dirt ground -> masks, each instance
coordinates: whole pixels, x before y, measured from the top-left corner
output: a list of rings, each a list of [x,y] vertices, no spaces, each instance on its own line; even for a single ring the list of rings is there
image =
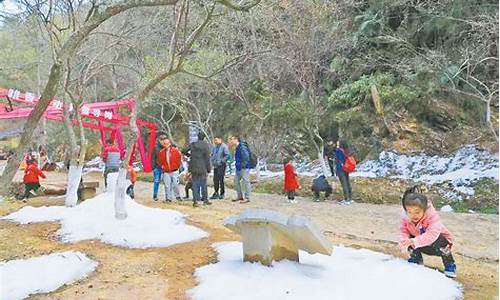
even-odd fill
[[[58,251],[75,250],[83,252],[100,263],[95,272],[85,279],[61,288],[52,293],[34,296],[29,299],[189,299],[185,292],[196,285],[193,273],[196,268],[216,261],[216,254],[210,245],[216,242],[240,239],[222,226],[223,219],[250,207],[271,209],[287,214],[299,214],[309,216],[324,230],[326,236],[336,245],[341,244],[352,247],[362,247],[397,256],[395,240],[401,211],[399,206],[356,203],[350,206],[342,206],[331,201],[316,203],[306,198],[298,198],[298,204],[287,204],[283,195],[255,194],[250,204],[233,203],[229,200],[236,196],[233,190],[226,191],[226,200],[216,200],[212,206],[193,208],[188,201],[170,204],[152,201],[151,196],[152,183],[139,182],[136,187],[136,200],[146,206],[174,209],[187,214],[189,223],[209,232],[209,238],[165,248],[129,249],[111,246],[92,240],[71,244],[60,243],[54,236],[60,225],[56,223],[42,223],[22,225],[0,220],[0,261],[42,255]],[[456,237],[455,254],[458,270],[458,280],[463,286],[465,299],[498,299],[498,216],[492,215],[450,213],[441,214],[443,221]],[[0,215],[5,215],[24,206],[63,205],[63,197],[41,197],[30,199],[27,203],[6,201],[0,203]],[[49,182],[65,182],[65,173],[50,173]],[[426,258],[426,266],[442,269],[440,259]],[[95,173],[84,176],[86,180],[100,180],[100,174]]]

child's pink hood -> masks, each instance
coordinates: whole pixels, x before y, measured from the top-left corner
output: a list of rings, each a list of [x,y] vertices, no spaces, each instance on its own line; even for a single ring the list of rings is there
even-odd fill
[[[448,242],[453,245],[453,236],[442,223],[439,216],[431,202],[429,202],[428,207],[422,219],[416,224],[410,221],[405,212],[400,225],[400,234],[399,238],[400,244],[405,240],[409,239],[410,235],[414,236],[414,243],[416,248],[428,246],[435,242],[441,233]]]

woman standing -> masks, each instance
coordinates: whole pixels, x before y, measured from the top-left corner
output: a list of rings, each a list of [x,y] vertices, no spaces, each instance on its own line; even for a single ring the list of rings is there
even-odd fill
[[[338,203],[345,205],[349,205],[353,203],[352,196],[352,191],[350,182],[349,177],[349,173],[344,170],[344,165],[349,155],[347,142],[344,140],[337,141],[337,146],[335,152],[336,174],[338,177],[342,187],[344,196],[344,200],[343,200]]]

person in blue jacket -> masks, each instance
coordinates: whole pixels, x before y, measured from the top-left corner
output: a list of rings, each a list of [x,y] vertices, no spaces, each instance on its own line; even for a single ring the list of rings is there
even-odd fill
[[[343,170],[343,165],[345,162],[348,155],[349,155],[348,150],[348,143],[344,140],[337,141],[337,146],[335,150],[336,176],[338,176],[343,192],[344,196],[344,200],[343,200],[338,203],[345,205],[349,205],[353,203],[352,196],[352,191],[348,173]]]
[[[240,201],[240,203],[246,203],[250,202],[251,188],[250,178],[249,177],[250,173],[250,169],[252,168],[250,160],[251,154],[248,144],[237,136],[232,136],[229,140],[229,146],[236,146],[234,158],[236,170],[234,180],[237,193],[237,198],[232,200],[233,202]],[[245,189],[245,193],[242,192],[241,183],[242,179]]]

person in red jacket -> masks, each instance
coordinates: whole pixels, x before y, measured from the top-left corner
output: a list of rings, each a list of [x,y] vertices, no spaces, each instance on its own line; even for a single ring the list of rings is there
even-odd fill
[[[300,185],[298,184],[297,177],[297,173],[296,173],[292,163],[292,159],[285,159],[284,164],[284,190],[287,194],[289,202],[292,203],[296,203],[295,197],[296,191],[296,190],[300,188]]]
[[[158,153],[157,163],[161,166],[163,173],[163,177],[165,188],[165,192],[166,202],[171,202],[174,196],[177,200],[181,200],[179,190],[179,173],[178,171],[181,165],[181,161],[182,155],[180,151],[173,145],[169,139],[164,139],[162,142],[163,149]]]
[[[39,177],[46,178],[45,174],[38,167],[35,159],[31,159],[27,162],[27,166],[24,172],[23,181],[25,188],[25,192],[22,198],[23,199],[27,198],[31,195],[36,196],[36,191],[40,188]]]

